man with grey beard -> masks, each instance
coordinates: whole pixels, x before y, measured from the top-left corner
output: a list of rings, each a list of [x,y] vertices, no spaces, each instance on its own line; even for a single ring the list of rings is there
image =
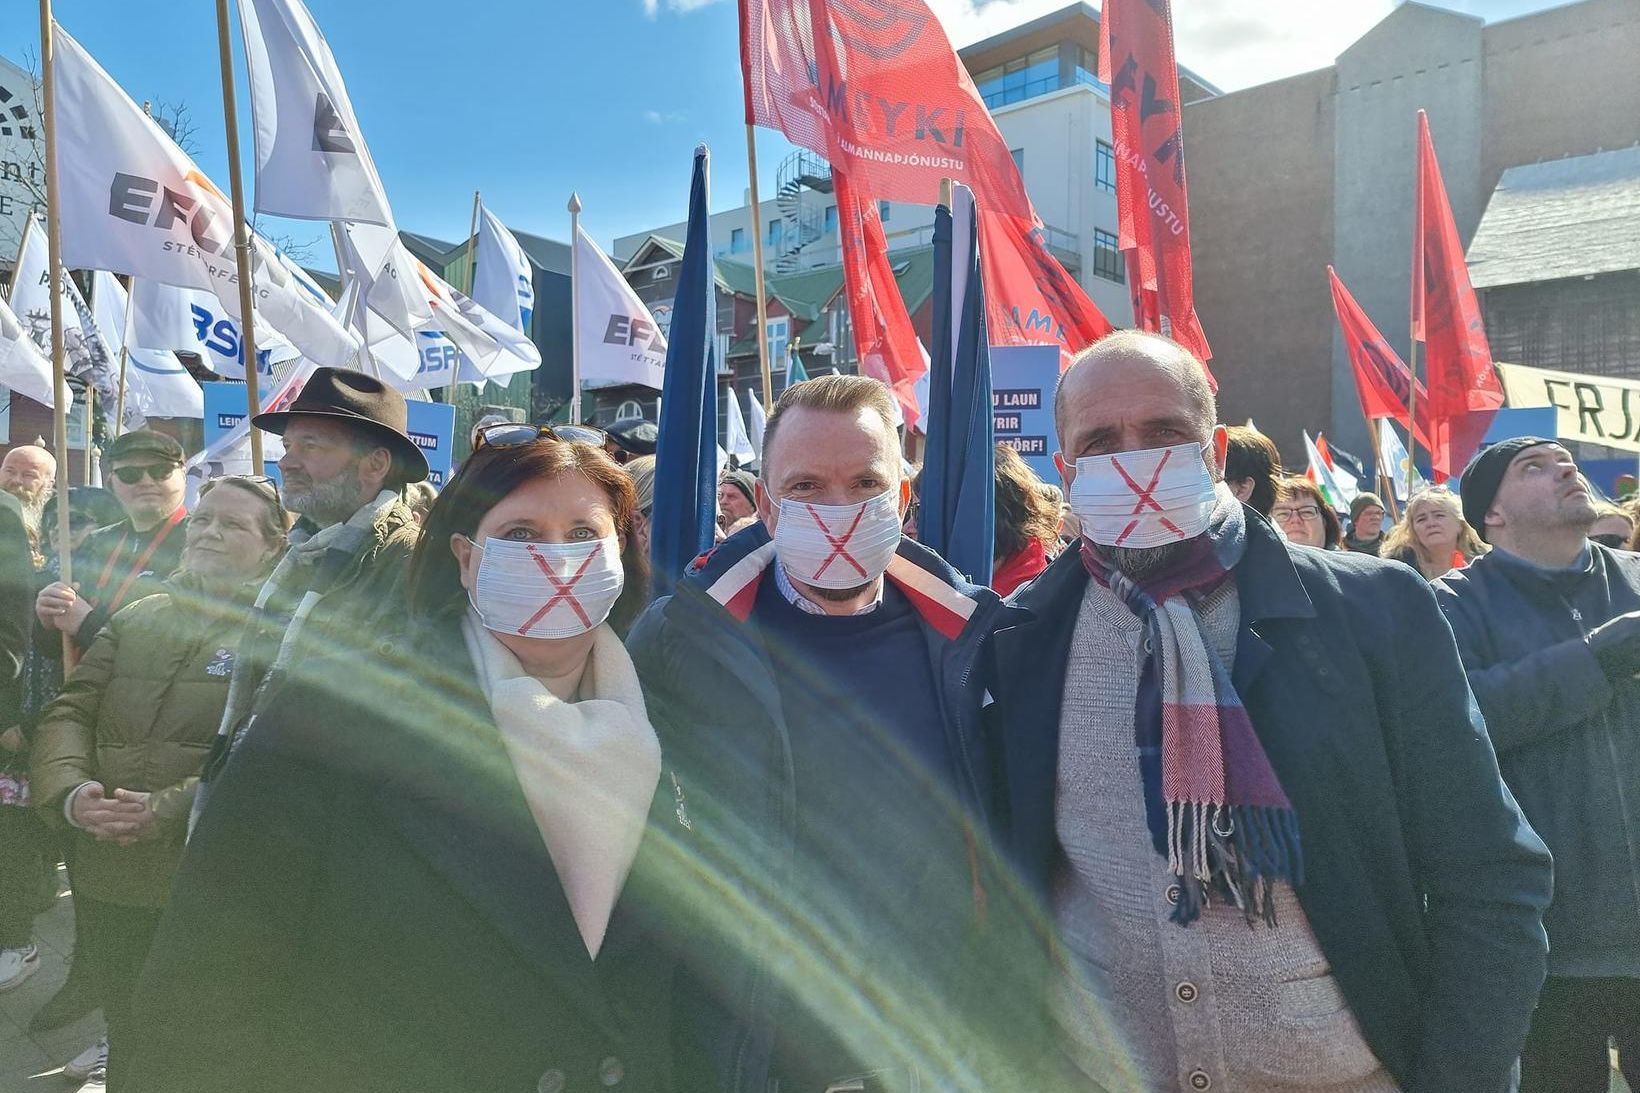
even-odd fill
[[[356,371],[319,367],[287,409],[255,416],[255,426],[285,438],[280,466],[285,508],[301,515],[289,535],[290,547],[258,594],[256,615],[238,646],[218,740],[195,801],[195,817],[203,810],[212,783],[231,755],[232,747],[289,673],[324,676],[335,656],[364,643],[376,644],[397,613],[405,566],[418,538],[416,519],[402,498],[402,486],[426,478],[427,460],[407,434],[407,408],[403,396],[373,377]],[[349,681],[337,678],[332,685],[345,689]]]
[[[41,446],[30,444],[13,447],[0,462],[0,489],[18,499],[22,508],[25,525],[36,535],[40,534],[39,522],[44,505],[53,493],[56,473],[56,461],[50,452]]]
[[[1507,1090],[1545,967],[1550,858],[1505,788],[1451,636],[1429,589],[1409,568],[1354,554],[1294,549],[1222,482],[1227,441],[1202,364],[1170,339],[1127,330],[1086,349],[1063,376],[1056,396],[1057,462],[1084,537],[1012,602],[1029,620],[994,635],[993,717],[1006,770],[1009,852],[1059,935],[1043,962],[1043,1032],[1068,1062],[1067,1090],[1369,1093]]]

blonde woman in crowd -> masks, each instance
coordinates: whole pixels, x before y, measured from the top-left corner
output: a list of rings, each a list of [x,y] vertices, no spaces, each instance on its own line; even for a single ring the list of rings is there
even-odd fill
[[[1464,519],[1459,499],[1452,491],[1444,487],[1432,487],[1417,494],[1406,505],[1402,520],[1387,536],[1380,556],[1403,562],[1418,569],[1429,581],[1455,569],[1462,568],[1489,549],[1476,532]]]

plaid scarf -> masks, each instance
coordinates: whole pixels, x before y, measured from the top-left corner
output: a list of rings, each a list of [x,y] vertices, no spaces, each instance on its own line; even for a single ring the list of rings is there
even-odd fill
[[[1096,546],[1083,539],[1081,554],[1090,577],[1114,591],[1146,623],[1150,652],[1139,683],[1135,725],[1149,824],[1158,852],[1165,856],[1182,892],[1172,920],[1188,926],[1215,895],[1242,908],[1250,924],[1259,918],[1275,926],[1273,886],[1278,880],[1301,885],[1303,870],[1297,817],[1260,743],[1225,666],[1205,640],[1192,605],[1223,584],[1246,550],[1246,525],[1241,505],[1222,487],[1206,533],[1186,543],[1185,552],[1166,569],[1137,582],[1118,571]]]

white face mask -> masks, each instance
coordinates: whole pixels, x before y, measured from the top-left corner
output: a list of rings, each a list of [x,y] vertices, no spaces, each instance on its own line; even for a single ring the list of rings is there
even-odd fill
[[[499,633],[532,638],[570,638],[592,630],[606,619],[625,585],[618,539],[614,536],[596,541],[564,544],[527,542],[487,538],[483,545],[473,544],[483,555],[469,600],[487,629]]]
[[[1076,460],[1076,475],[1070,490],[1070,507],[1080,521],[1084,535],[1098,545],[1145,549],[1195,538],[1206,530],[1216,501],[1216,486],[1204,461],[1205,446],[1189,443],[1170,447],[1084,457]]]
[[[783,498],[774,540],[778,558],[792,579],[815,587],[840,590],[860,587],[882,576],[896,552],[902,533],[898,489],[891,489],[864,502],[840,506],[816,504]]]

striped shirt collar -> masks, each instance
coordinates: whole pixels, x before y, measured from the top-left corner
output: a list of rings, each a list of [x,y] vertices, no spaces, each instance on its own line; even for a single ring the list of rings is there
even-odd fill
[[[788,602],[802,612],[813,615],[823,615],[828,614],[823,607],[815,603],[800,592],[789,577],[784,566],[777,558],[773,565],[777,589]],[[865,615],[873,612],[882,604],[884,583],[880,578],[875,598],[869,603],[850,614],[854,616]]]

